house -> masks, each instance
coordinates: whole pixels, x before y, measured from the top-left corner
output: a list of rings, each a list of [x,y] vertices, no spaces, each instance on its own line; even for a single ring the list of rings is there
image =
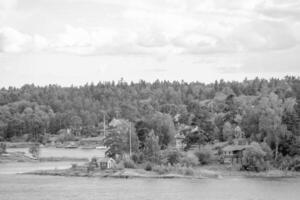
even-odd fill
[[[247,147],[246,145],[228,145],[222,149],[222,156],[224,159],[224,163],[227,164],[242,164],[243,152]]]
[[[109,158],[107,157],[105,158],[101,160],[100,159],[99,165],[102,170],[108,169],[112,169],[116,167],[116,162],[113,158]]]
[[[122,119],[117,119],[115,118],[109,123],[109,127],[112,128],[122,127],[125,126],[129,126],[130,122],[128,120]]]
[[[184,149],[184,145],[183,141],[185,137],[182,135],[178,133],[178,134],[175,135],[175,144],[177,149],[183,150]]]

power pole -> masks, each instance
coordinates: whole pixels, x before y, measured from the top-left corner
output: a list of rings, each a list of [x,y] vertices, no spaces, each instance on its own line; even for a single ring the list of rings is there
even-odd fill
[[[130,128],[129,126],[130,129],[129,130],[130,144],[130,157],[132,154],[132,150],[131,137],[131,122],[129,122]]]
[[[103,126],[104,138],[106,135],[105,130],[106,132],[105,121],[105,113],[103,113]]]

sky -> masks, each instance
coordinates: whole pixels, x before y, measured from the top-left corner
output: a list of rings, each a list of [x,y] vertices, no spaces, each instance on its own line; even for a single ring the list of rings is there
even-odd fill
[[[67,86],[103,81],[116,81],[122,78],[126,81],[138,81],[142,79],[148,81],[163,80],[198,81],[207,83],[222,79],[238,81],[257,77],[266,78],[276,77],[280,78],[289,75],[300,76],[300,0],[294,0],[117,0],[0,0],[0,87],[14,86],[19,87],[25,84],[45,85],[56,84]]]

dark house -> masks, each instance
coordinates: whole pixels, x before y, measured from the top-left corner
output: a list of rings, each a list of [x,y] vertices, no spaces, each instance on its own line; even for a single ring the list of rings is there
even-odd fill
[[[247,147],[246,145],[231,145],[224,147],[222,150],[222,155],[224,159],[224,163],[227,164],[242,164],[243,152]]]

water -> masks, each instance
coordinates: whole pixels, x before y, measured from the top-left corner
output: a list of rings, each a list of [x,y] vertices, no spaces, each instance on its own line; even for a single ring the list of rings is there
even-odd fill
[[[159,200],[182,200],[186,199],[191,200],[280,200],[286,199],[293,200],[299,200],[300,194],[300,178],[283,179],[235,178],[193,180],[181,179],[132,179],[92,178],[66,177],[41,176],[23,175],[0,175],[0,200],[21,200],[25,199],[36,200],[100,200],[110,200],[114,199],[131,200],[148,200],[152,199]]]
[[[117,199],[124,200],[148,200],[152,199],[159,200],[222,200],[281,200],[285,199],[294,200],[299,200],[300,196],[300,178],[271,179],[257,178],[243,178],[205,179],[128,179],[100,178],[65,177],[49,176],[40,176],[16,174],[40,169],[69,168],[72,162],[44,162],[40,163],[14,163],[0,164],[0,200],[21,200],[25,199],[36,200],[109,200],[113,200]],[[66,149],[42,148],[42,156],[47,157],[57,156],[87,158],[104,155],[104,151],[98,150]]]
[[[84,163],[85,162],[81,162],[75,161],[77,162],[44,162],[30,163],[26,162],[14,163],[1,163],[0,166],[0,175],[3,174],[11,174],[24,173],[39,170],[61,169],[63,169],[70,168],[73,163],[79,164],[79,165]]]
[[[72,149],[59,148],[51,147],[47,147],[45,148],[41,148],[40,151],[40,157],[63,157],[82,158],[86,158],[90,159],[93,157],[104,157],[105,152],[104,150],[96,149]],[[9,152],[23,152],[28,153],[28,148],[10,148],[6,150]]]

